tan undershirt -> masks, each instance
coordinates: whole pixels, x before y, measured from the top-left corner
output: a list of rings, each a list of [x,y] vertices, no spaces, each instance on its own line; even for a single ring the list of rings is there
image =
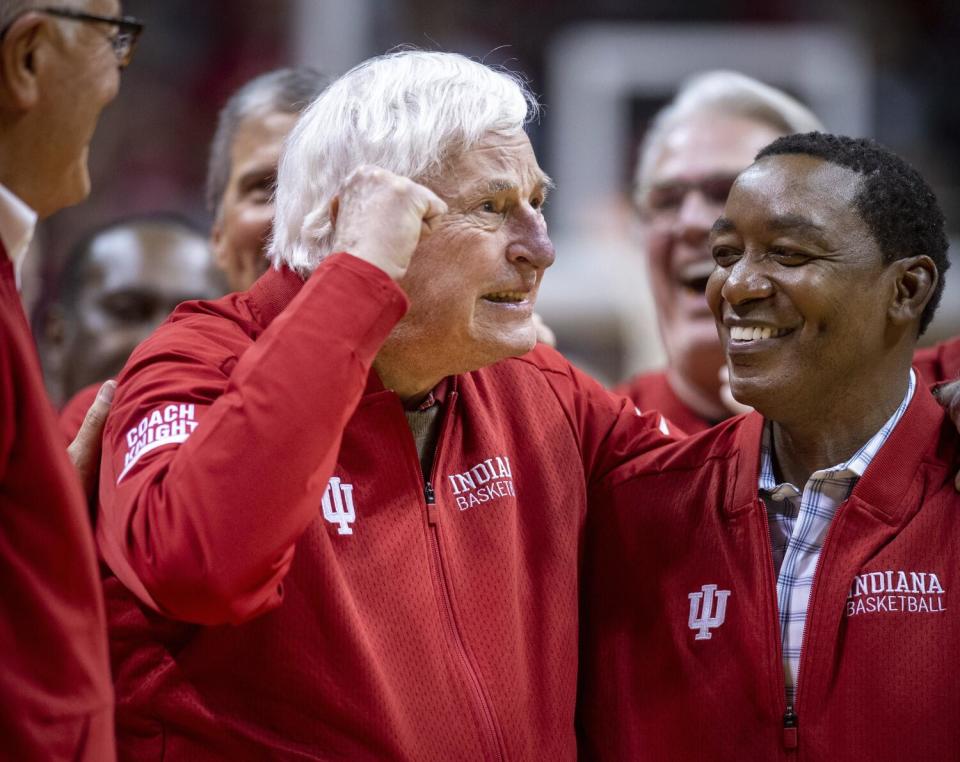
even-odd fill
[[[441,404],[434,404],[422,410],[408,410],[404,412],[414,439],[422,471],[424,482],[430,481],[440,425],[442,418],[440,414]]]

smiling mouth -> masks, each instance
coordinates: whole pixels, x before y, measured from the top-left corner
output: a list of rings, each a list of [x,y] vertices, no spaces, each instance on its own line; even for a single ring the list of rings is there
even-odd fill
[[[675,276],[678,283],[687,289],[698,294],[705,294],[708,279],[714,268],[714,262],[707,260],[702,261],[693,262],[681,268],[679,272]]]
[[[731,326],[729,329],[730,341],[735,342],[745,343],[749,342],[781,337],[790,333],[792,329],[783,328],[779,329],[768,327],[759,327]]]
[[[496,303],[515,304],[522,303],[526,301],[528,297],[528,292],[518,291],[504,291],[487,294],[482,297],[484,300]]]

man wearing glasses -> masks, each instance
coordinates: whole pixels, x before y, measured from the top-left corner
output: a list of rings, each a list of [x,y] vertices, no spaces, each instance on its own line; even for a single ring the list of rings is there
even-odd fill
[[[18,295],[19,270],[37,221],[84,199],[89,192],[88,147],[101,110],[118,93],[119,71],[129,62],[141,24],[121,16],[118,0],[84,0],[54,7],[27,0],[6,0],[0,7],[0,459],[0,687],[0,746],[6,760],[112,760],[114,756],[112,691],[107,656],[105,617],[84,493],[75,469],[62,448],[52,409],[46,397],[36,353]],[[87,425],[72,453],[79,471],[98,460],[100,427]],[[92,412],[92,422],[103,417],[113,390],[108,386]]]

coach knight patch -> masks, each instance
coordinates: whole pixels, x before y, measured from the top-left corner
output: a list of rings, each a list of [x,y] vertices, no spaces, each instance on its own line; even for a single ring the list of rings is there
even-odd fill
[[[128,449],[124,457],[124,468],[117,480],[118,484],[143,455],[166,444],[179,444],[185,442],[197,427],[195,404],[170,404],[154,410],[143,418],[137,425],[128,431],[126,437]]]

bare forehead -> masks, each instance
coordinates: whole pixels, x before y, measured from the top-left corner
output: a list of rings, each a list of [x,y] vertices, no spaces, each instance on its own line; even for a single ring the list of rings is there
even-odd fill
[[[158,260],[191,260],[203,263],[209,258],[206,239],[199,234],[180,227],[159,222],[151,223],[147,222],[108,230],[97,236],[91,243],[88,256],[91,261],[102,265],[117,266],[120,261],[127,259]]]
[[[787,154],[766,157],[754,163],[739,175],[731,191],[731,202],[742,196],[750,197],[750,203],[774,204],[806,210],[812,207],[851,208],[862,185],[863,176],[855,171],[813,156],[798,154]]]
[[[653,158],[652,180],[655,184],[704,175],[717,174],[735,175],[751,164],[757,152],[783,133],[770,125],[746,116],[713,112],[702,112],[691,116],[675,126],[666,134]]]
[[[74,2],[66,5],[75,7],[79,10],[109,16],[121,16],[122,4],[119,0],[87,0],[78,3]]]
[[[240,122],[233,137],[232,145],[235,150],[239,147],[243,151],[248,152],[258,148],[269,150],[279,149],[297,121],[297,115],[278,111],[268,111],[270,112],[252,114]]]

